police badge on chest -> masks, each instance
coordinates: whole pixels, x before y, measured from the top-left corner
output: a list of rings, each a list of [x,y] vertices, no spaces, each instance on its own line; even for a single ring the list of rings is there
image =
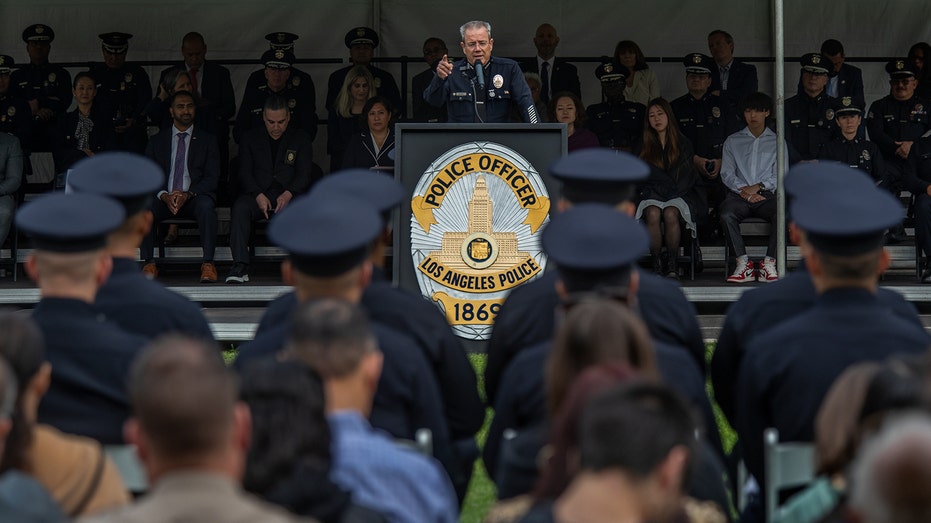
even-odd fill
[[[287,150],[285,156],[285,165],[292,166],[295,164],[297,154],[297,150]]]

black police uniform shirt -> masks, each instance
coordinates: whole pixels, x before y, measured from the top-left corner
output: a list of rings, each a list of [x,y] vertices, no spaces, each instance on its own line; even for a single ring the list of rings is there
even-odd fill
[[[91,67],[89,72],[97,83],[97,101],[106,101],[106,105],[111,113],[110,117],[116,125],[120,125],[120,121],[129,118],[137,118],[142,115],[147,105],[153,96],[149,77],[141,66],[127,62],[119,69],[110,69],[104,64],[98,64]],[[140,126],[146,122],[136,122]]]
[[[8,93],[5,95],[0,95],[0,132],[16,135],[23,147],[28,145],[34,126],[34,118],[30,108],[26,100]]]
[[[387,71],[374,66],[368,63],[367,67],[372,75],[374,80],[375,93],[386,98],[392,104],[397,112],[402,106],[400,92],[397,83],[392,75]],[[342,88],[347,74],[352,69],[353,65],[349,65],[334,72],[328,77],[328,89],[325,104],[328,112],[333,113],[336,100]]]
[[[533,102],[532,95],[518,63],[510,59],[492,56],[483,71],[486,90],[482,91],[474,69],[465,58],[455,61],[451,73],[443,80],[436,73],[423,94],[424,99],[433,106],[439,107],[445,103],[447,107],[448,121],[456,123],[508,123],[510,119],[512,105],[516,106],[524,123],[538,123],[540,119]],[[484,99],[485,114],[483,119],[476,105],[476,99]]]
[[[745,354],[755,349],[753,338],[809,309],[817,299],[817,293],[803,260],[797,269],[779,281],[747,291],[728,309],[710,364],[710,374],[716,401],[731,424],[735,424],[736,394],[737,380],[741,362]],[[897,292],[880,287],[875,294],[881,303],[897,317],[916,326],[921,326],[921,320],[915,307]]]
[[[763,431],[770,426],[778,429],[781,441],[814,441],[814,419],[824,397],[835,379],[852,364],[870,361],[881,362],[897,354],[924,354],[931,339],[922,327],[899,317],[875,295],[866,289],[845,288],[829,290],[817,298],[812,307],[751,340],[753,349],[745,353],[738,377],[735,427],[742,442],[746,466],[764,489],[765,478],[763,460]]]
[[[489,475],[496,482],[500,471],[499,465],[505,429],[512,429],[519,433],[523,430],[546,422],[548,418],[546,403],[545,366],[553,345],[547,340],[527,349],[515,357],[505,371],[500,392],[493,404],[494,414],[487,436],[482,458]],[[663,381],[686,399],[701,416],[705,437],[720,458],[724,455],[713,413],[704,385],[704,380],[699,369],[683,349],[655,341],[654,346],[658,371]]]
[[[708,92],[698,100],[688,93],[670,102],[678,123],[680,131],[692,142],[695,154],[704,158],[715,159],[722,159],[724,141],[729,135],[739,130],[743,125],[732,108],[722,97],[714,95]]]
[[[72,100],[72,89],[71,76],[63,67],[49,63],[39,64],[30,63],[21,66],[11,74],[11,86],[17,96],[26,100],[37,100],[40,109],[50,109],[54,114],[53,120],[66,111],[70,107]]]
[[[642,139],[643,125],[646,109],[642,104],[628,101],[621,102],[605,102],[589,106],[587,110],[588,120],[588,128],[597,135],[600,144],[604,147],[621,150],[631,150],[639,146]]]
[[[460,343],[451,330],[445,318],[433,304],[426,301],[418,294],[395,287],[377,271],[373,281],[364,291],[361,304],[372,320],[382,324],[396,326],[413,339],[424,354],[432,369],[443,398],[444,412],[453,440],[471,439],[480,428],[485,418],[485,409],[478,392],[475,373]],[[269,303],[257,329],[258,335],[285,321],[298,304],[293,291],[281,296]]]
[[[811,97],[804,93],[789,98],[785,103],[786,141],[789,148],[790,163],[795,163],[799,161],[817,159],[823,145],[831,140],[837,128],[834,116],[834,109],[836,105],[836,99],[827,95],[824,91],[816,97]]]
[[[295,76],[290,78],[284,88],[278,92],[271,91],[265,82],[251,88],[246,87],[232,133],[235,140],[240,143],[245,133],[254,129],[264,129],[263,114],[264,104],[269,97],[275,95],[280,96],[286,100],[290,114],[289,128],[302,129],[310,135],[312,141],[316,135],[317,129],[317,121],[314,98],[313,87],[305,87],[306,82],[301,81]],[[293,83],[297,79],[297,84]]]
[[[32,316],[45,340],[46,359],[53,366],[51,383],[38,408],[38,422],[51,425],[64,432],[90,437],[104,444],[123,444],[123,424],[130,417],[131,407],[126,386],[132,362],[147,342],[146,338],[128,333],[109,321],[90,304],[79,300],[59,298],[43,298],[33,311]]]
[[[879,147],[874,143],[858,137],[848,140],[842,136],[838,136],[823,146],[819,154],[819,159],[834,160],[863,171],[871,176],[875,181],[880,182],[886,177],[885,161]]]
[[[906,160],[898,157],[895,153],[899,146],[894,142],[901,141],[916,141],[931,128],[931,119],[929,119],[929,103],[925,100],[916,96],[904,101],[898,101],[890,94],[872,103],[866,117],[866,125],[871,141],[877,144],[886,161],[887,168],[896,169],[902,169]]]
[[[145,277],[138,269],[136,261],[132,259],[114,257],[113,262],[113,269],[110,276],[98,292],[94,307],[112,321],[125,330],[152,339],[170,332],[180,333],[208,341],[213,341],[212,332],[199,306],[181,295],[167,289],[162,285]]]
[[[551,270],[538,279],[521,286],[511,292],[500,309],[487,348],[488,357],[484,376],[487,401],[492,404],[504,382],[502,376],[510,361],[520,352],[529,347],[552,338],[555,331],[557,309],[561,302],[554,286],[558,278],[556,270]],[[638,312],[646,324],[653,339],[686,349],[704,375],[705,348],[694,306],[685,298],[678,285],[667,279],[638,270],[639,284],[637,295]]]

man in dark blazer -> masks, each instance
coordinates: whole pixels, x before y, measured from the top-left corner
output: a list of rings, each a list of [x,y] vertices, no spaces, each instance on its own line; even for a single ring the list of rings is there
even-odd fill
[[[439,60],[448,53],[447,46],[443,40],[437,37],[430,37],[423,43],[423,55],[428,68],[412,78],[411,84],[413,121],[421,123],[435,123],[447,121],[447,109],[445,104],[439,107],[431,106],[423,97],[423,93],[432,80]]]
[[[183,62],[176,64],[175,67],[183,67],[188,73],[191,79],[192,92],[199,97],[201,104],[209,108],[210,121],[206,130],[216,137],[220,156],[221,173],[226,174],[229,162],[229,120],[235,116],[236,110],[235,96],[231,80],[230,71],[225,67],[213,62],[206,62],[205,57],[207,49],[204,38],[200,33],[190,32],[183,37],[181,47]],[[161,82],[170,67],[161,72],[159,83]]]
[[[719,29],[708,34],[708,42],[709,50],[717,66],[713,69],[711,90],[713,94],[721,96],[726,99],[731,106],[736,109],[740,100],[749,94],[758,91],[758,80],[756,67],[733,59],[734,43],[733,37],[727,32]]]
[[[551,99],[553,95],[563,91],[568,91],[573,93],[581,99],[581,88],[577,68],[571,64],[555,57],[555,50],[560,40],[557,34],[555,27],[545,22],[537,28],[533,41],[537,51],[537,55],[534,59],[522,64],[522,69],[526,72],[533,72],[541,75],[542,85],[540,100],[547,104]]]
[[[162,130],[151,139],[146,149],[146,155],[160,165],[167,176],[165,184],[152,201],[153,229],[143,242],[139,254],[146,261],[143,271],[152,278],[157,277],[157,269],[153,259],[153,249],[156,229],[159,222],[173,217],[197,219],[203,255],[200,282],[205,283],[217,282],[217,273],[213,262],[217,235],[216,193],[219,176],[219,155],[215,137],[204,130],[194,126],[195,102],[191,92],[178,91],[169,98],[169,113],[172,119],[172,126]]]
[[[312,139],[306,130],[289,128],[290,116],[287,100],[278,96],[271,96],[266,100],[263,110],[264,127],[252,129],[244,134],[240,143],[239,162],[240,191],[231,210],[230,245],[234,263],[226,279],[226,283],[244,283],[249,281],[248,268],[250,257],[248,244],[252,223],[260,219],[268,219],[275,213],[282,211],[294,197],[307,191],[312,184]]]

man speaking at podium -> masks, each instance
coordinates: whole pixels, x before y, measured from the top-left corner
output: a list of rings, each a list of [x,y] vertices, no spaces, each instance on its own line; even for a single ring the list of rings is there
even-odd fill
[[[508,123],[511,105],[516,103],[524,123],[539,123],[539,118],[533,103],[531,93],[518,64],[513,60],[491,56],[494,41],[491,37],[491,26],[487,21],[470,21],[460,27],[461,45],[465,58],[451,63],[445,54],[438,64],[435,76],[423,93],[424,99],[430,104],[438,107],[446,103],[449,122],[462,123]]]

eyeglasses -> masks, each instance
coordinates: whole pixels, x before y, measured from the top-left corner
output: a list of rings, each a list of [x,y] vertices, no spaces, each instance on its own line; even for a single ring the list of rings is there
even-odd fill
[[[470,49],[479,48],[484,48],[488,46],[489,45],[489,41],[472,41],[467,43],[466,42],[465,46]]]

